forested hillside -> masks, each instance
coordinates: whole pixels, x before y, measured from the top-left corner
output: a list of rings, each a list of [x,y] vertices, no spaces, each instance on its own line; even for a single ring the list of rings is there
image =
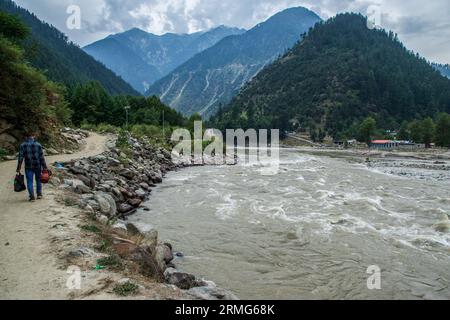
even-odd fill
[[[69,41],[65,35],[52,26],[39,20],[35,15],[20,7],[10,0],[0,0],[0,11],[9,13],[18,17],[30,28],[31,32],[27,40],[27,57],[31,62],[34,67],[45,71],[47,77],[53,81],[63,83],[69,86],[80,83],[92,80],[99,81],[106,89],[110,94],[138,94],[129,84],[115,74],[82,50],[76,45]]]
[[[64,88],[61,86],[47,80],[41,72],[28,64],[22,46],[23,42],[29,34],[29,29],[16,17],[0,12],[0,77],[1,81],[0,90],[0,147],[8,151],[15,151],[26,131],[32,131],[38,133],[43,142],[58,141],[55,137],[60,126],[70,122],[71,112],[64,98]]]
[[[361,120],[371,115],[382,129],[398,129],[403,120],[421,119],[433,115],[440,111],[450,112],[450,80],[442,76],[424,59],[405,48],[394,33],[381,30],[369,30],[366,25],[366,17],[354,14],[341,14],[331,19],[319,24],[307,34],[306,38],[286,54],[264,70],[253,79],[232,102],[213,119],[213,124],[222,128],[231,128],[235,127],[278,128],[285,131],[301,128],[311,131],[319,130],[336,138],[353,137]]]

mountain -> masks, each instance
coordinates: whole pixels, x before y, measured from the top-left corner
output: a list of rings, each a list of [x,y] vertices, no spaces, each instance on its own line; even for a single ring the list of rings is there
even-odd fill
[[[253,77],[266,65],[295,44],[308,29],[321,20],[316,14],[302,7],[288,9],[277,14],[243,34],[225,38],[210,48],[198,54],[176,69],[168,75],[151,86],[145,95],[157,95],[167,104],[186,115],[192,114],[197,112],[207,117],[213,114],[220,104],[228,103],[244,84]]]
[[[369,30],[366,25],[367,20],[363,16],[354,14],[341,14],[323,23],[318,24],[308,33],[306,37],[283,56],[258,74],[225,109],[220,111],[212,121],[213,125],[222,128],[279,128],[282,132],[293,129],[298,123],[304,130],[326,132],[336,138],[349,137],[353,136],[352,129],[364,118],[372,115],[380,128],[397,129],[402,121],[432,116],[441,111],[450,112],[450,80],[442,76],[424,59],[405,48],[394,33],[383,30]]]
[[[439,71],[444,76],[448,78],[450,78],[450,65],[446,64],[448,65],[437,64],[433,64],[433,67]]]
[[[69,41],[65,35],[52,26],[39,20],[35,15],[16,5],[13,1],[7,0],[0,0],[0,11],[7,12],[20,18],[31,30],[31,34],[28,42],[28,46],[34,48],[34,54],[30,57],[33,66],[46,72],[47,77],[53,81],[63,83],[67,85],[72,85],[93,80],[98,81],[112,94],[124,94],[137,95],[138,93],[127,83],[110,70],[90,56],[73,43]]]
[[[223,25],[205,32],[199,32],[191,34],[174,34],[170,33],[160,36],[152,34],[136,28],[130,30],[122,33],[109,36],[106,38],[84,47],[85,51],[99,61],[103,63],[125,79],[137,90],[143,93],[147,90],[149,86],[185,62],[196,54],[212,46],[225,37],[242,33],[246,30],[235,28],[230,28]]]

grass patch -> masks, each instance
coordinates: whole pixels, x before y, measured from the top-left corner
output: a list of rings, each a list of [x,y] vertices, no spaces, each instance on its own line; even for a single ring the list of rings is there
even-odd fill
[[[101,231],[97,226],[93,225],[83,225],[79,228],[81,228],[81,230],[88,232],[96,233],[100,233]]]
[[[105,239],[101,239],[99,244],[95,247],[96,250],[105,253],[103,252],[108,252],[110,251],[111,243],[110,241]]]
[[[135,284],[128,281],[122,284],[118,284],[113,288],[113,292],[117,295],[122,296],[126,296],[135,295],[138,293],[139,289],[139,287]]]
[[[101,258],[97,260],[97,264],[101,266],[112,267],[122,267],[122,261],[117,256],[113,255],[103,258]]]

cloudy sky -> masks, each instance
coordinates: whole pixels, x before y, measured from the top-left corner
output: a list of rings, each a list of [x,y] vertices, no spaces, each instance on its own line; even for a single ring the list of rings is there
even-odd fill
[[[167,32],[188,33],[207,29],[220,25],[236,26],[248,29],[279,11],[294,6],[304,6],[314,11],[325,20],[339,12],[351,11],[366,14],[374,11],[368,8],[378,8],[380,25],[397,33],[406,46],[433,61],[450,64],[450,0],[444,0],[296,0],[13,0],[18,4],[33,12],[40,18],[52,24],[65,33],[75,42],[83,46],[113,33],[121,32],[136,27],[157,34],[162,34]],[[81,10],[81,28],[72,30],[67,28],[66,23],[68,17],[67,8],[71,5],[78,5]]]

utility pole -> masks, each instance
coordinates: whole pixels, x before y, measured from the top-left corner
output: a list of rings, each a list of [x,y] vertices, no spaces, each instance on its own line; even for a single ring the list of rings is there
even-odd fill
[[[163,141],[165,141],[165,114],[163,109],[162,113],[163,131]]]
[[[128,121],[129,117],[128,114],[131,107],[129,106],[125,106],[124,108],[126,112],[126,129],[128,132],[128,125],[129,119]]]

